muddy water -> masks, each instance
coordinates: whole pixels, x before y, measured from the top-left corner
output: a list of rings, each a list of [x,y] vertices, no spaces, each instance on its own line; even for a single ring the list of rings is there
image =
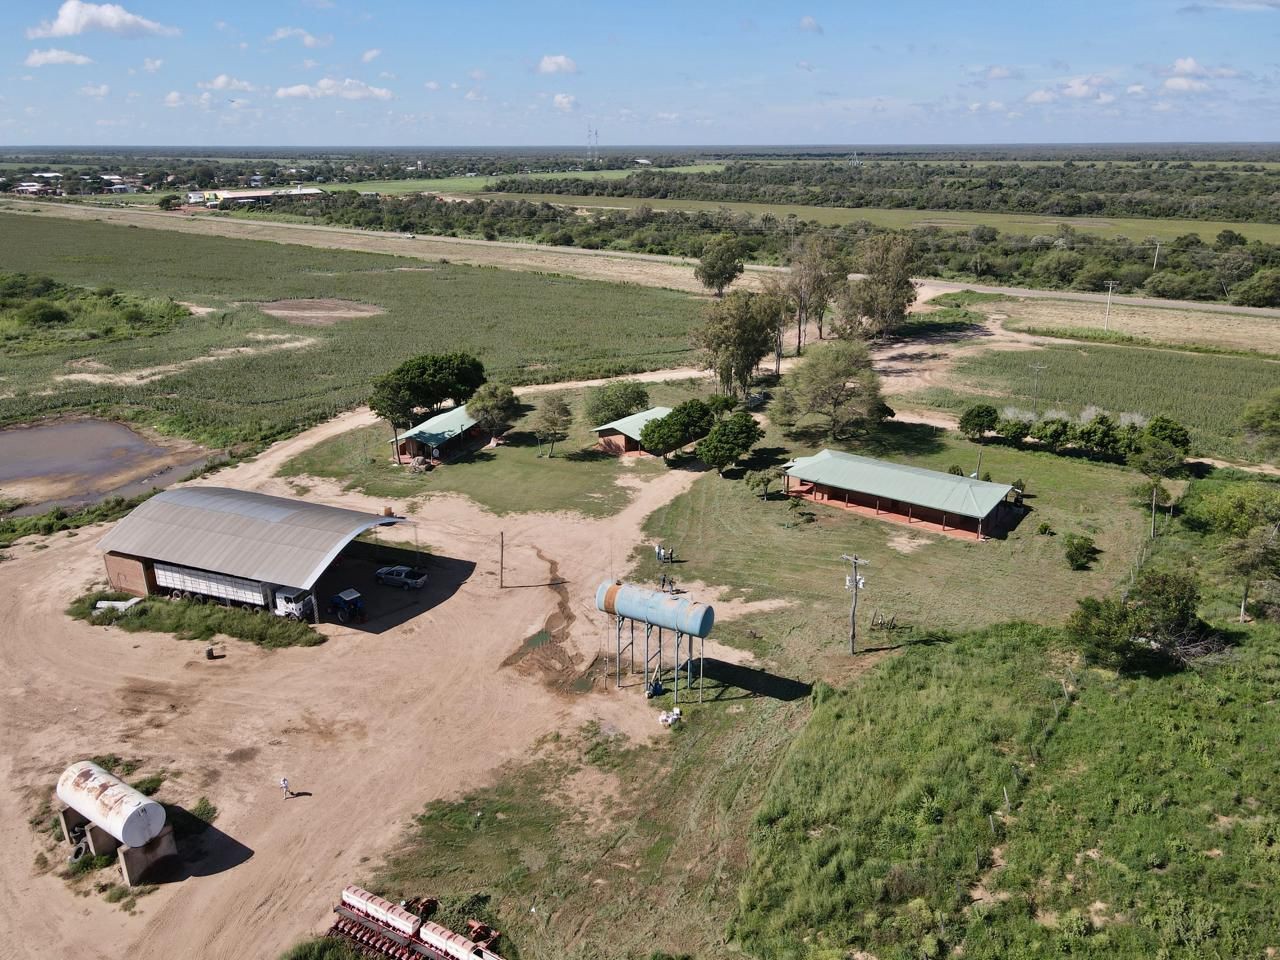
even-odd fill
[[[172,483],[206,461],[208,452],[188,444],[173,447],[157,444],[119,423],[90,419],[58,421],[33,426],[0,430],[0,492],[28,502],[17,514],[37,513],[54,506],[84,506],[114,495],[129,496]]]

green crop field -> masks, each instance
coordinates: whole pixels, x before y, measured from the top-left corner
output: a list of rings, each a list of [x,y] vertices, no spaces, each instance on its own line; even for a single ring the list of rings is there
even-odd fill
[[[1091,344],[1087,346],[1062,344],[1035,351],[987,351],[959,360],[952,374],[956,389],[933,388],[911,398],[953,411],[981,399],[999,404],[1002,400],[1029,411],[1036,405],[1036,378],[1030,364],[1044,365],[1039,377],[1039,410],[1064,410],[1073,415],[1092,405],[1115,415],[1132,412],[1149,418],[1162,413],[1184,423],[1192,432],[1198,452],[1230,456],[1240,454],[1240,417],[1245,405],[1280,382],[1280,363],[1266,359],[1180,352],[1175,350]]]
[[[214,444],[264,440],[288,434],[363,401],[371,378],[416,353],[469,349],[483,359],[492,377],[520,384],[677,366],[689,357],[688,330],[703,307],[684,293],[528,273],[422,262],[389,256],[262,242],[182,235],[165,231],[0,214],[0,273],[27,272],[87,286],[109,285],[125,292],[187,300],[216,308],[163,335],[110,343],[85,340],[36,354],[0,355],[0,422],[17,422],[74,410],[121,416]],[[378,305],[386,313],[324,326],[298,326],[265,315],[245,302],[284,298],[336,298]],[[67,373],[117,374],[186,361],[238,346],[256,350],[193,365],[133,386],[55,380]],[[299,345],[268,351],[265,337]]]
[[[1059,225],[1068,225],[1081,232],[1109,236],[1125,236],[1139,240],[1151,237],[1167,241],[1192,232],[1210,240],[1224,229],[1233,229],[1249,238],[1270,242],[1280,242],[1280,224],[1260,224],[1219,221],[1098,217],[1061,217],[990,212],[938,211],[905,209],[857,208],[738,202],[489,192],[481,195],[488,198],[523,199],[591,209],[631,209],[645,205],[656,210],[712,211],[722,209],[758,216],[768,214],[778,218],[794,217],[827,225],[839,225],[864,220],[879,226],[896,229],[934,226],[949,230],[967,230],[976,225],[988,225],[1007,233],[1032,234],[1052,234]]]
[[[497,176],[459,176],[439,178],[369,181],[346,183],[311,183],[307,185],[333,191],[347,189],[393,195],[425,192],[474,194],[488,191],[500,179],[509,175]],[[611,170],[593,170],[570,172],[533,173],[521,175],[521,179],[538,180],[550,180],[570,176],[583,179],[621,179],[636,171],[632,168]],[[718,172],[724,168],[724,164],[709,163],[663,168],[664,172],[687,173]]]

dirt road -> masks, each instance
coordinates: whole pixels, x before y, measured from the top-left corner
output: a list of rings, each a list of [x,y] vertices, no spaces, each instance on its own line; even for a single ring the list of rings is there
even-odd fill
[[[195,215],[143,207],[99,207],[85,204],[6,200],[0,211],[54,216],[78,220],[96,220],[190,233],[289,243],[333,249],[359,250],[432,260],[447,259],[458,263],[557,273],[591,279],[677,289],[700,294],[707,292],[693,277],[694,260],[672,256],[421,235],[410,240],[406,235],[311,224],[239,220],[202,213]],[[924,278],[916,282],[929,285],[937,293],[965,290],[1021,297],[1105,303],[1106,294],[969,284]],[[1280,308],[1255,308],[1144,297],[1113,296],[1113,305],[1190,309],[1280,318]],[[769,273],[784,272],[786,268],[751,264],[736,285],[752,289]]]
[[[641,740],[659,731],[641,695],[597,680],[591,693],[570,693],[569,682],[591,670],[606,631],[591,599],[600,577],[625,572],[645,516],[690,486],[697,473],[671,470],[645,482],[629,477],[634,500],[612,519],[530,513],[497,519],[463,498],[435,497],[417,514],[421,540],[439,555],[476,563],[473,573],[431,608],[378,634],[325,625],[329,642],[319,648],[267,651],[232,641],[225,661],[207,662],[199,644],[87,625],[62,614],[67,603],[103,575],[97,545],[105,526],[15,547],[3,570],[9,594],[20,597],[0,634],[0,706],[6,737],[0,793],[0,837],[7,855],[0,862],[0,954],[6,957],[217,958],[273,957],[296,938],[322,928],[341,885],[367,875],[364,861],[393,845],[409,816],[431,799],[457,796],[491,780],[504,764],[529,756],[542,736],[595,721]],[[112,752],[170,770],[168,798],[187,805],[206,795],[219,809],[212,855],[193,876],[142,899],[132,918],[97,894],[77,899],[52,872],[32,866],[38,846],[26,821],[68,761]],[[367,411],[355,411],[276,446],[260,457],[200,482],[289,494],[273,472],[283,459],[329,436],[373,420]],[[373,510],[384,504],[320,482],[308,499]],[[506,581],[531,588],[498,590],[496,541],[500,529],[506,537]],[[547,627],[554,641],[520,656],[524,640]],[[306,795],[284,802],[276,785],[282,775]],[[553,568],[567,581],[559,591],[546,585]]]

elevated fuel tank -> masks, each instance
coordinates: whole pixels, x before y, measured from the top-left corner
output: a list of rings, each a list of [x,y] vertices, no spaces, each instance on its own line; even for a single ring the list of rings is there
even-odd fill
[[[709,605],[642,586],[614,581],[607,581],[600,584],[596,594],[596,605],[599,610],[700,638],[708,636],[714,624],[714,609]]]
[[[91,761],[82,761],[67,767],[57,783],[56,792],[63,803],[75,810],[125,845],[134,848],[143,846],[158,835],[164,826],[166,817],[163,806],[145,796]]]

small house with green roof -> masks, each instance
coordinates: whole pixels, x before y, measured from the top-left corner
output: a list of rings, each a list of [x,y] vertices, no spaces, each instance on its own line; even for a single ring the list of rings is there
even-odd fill
[[[468,412],[465,405],[458,405],[437,414],[397,436],[395,440],[399,456],[410,458],[422,457],[435,463],[442,463],[457,456],[473,443],[486,438],[485,432]]]
[[[641,411],[594,428],[598,441],[597,445],[601,450],[619,455],[628,454],[640,454],[644,452],[641,443],[641,434],[646,424],[654,420],[667,416],[672,410],[667,407],[658,406]]]
[[[1012,516],[1009,498],[1013,486],[826,449],[812,456],[796,458],[785,466],[785,491],[789,495],[896,522],[905,523],[956,536],[975,535],[979,540],[999,533]]]

